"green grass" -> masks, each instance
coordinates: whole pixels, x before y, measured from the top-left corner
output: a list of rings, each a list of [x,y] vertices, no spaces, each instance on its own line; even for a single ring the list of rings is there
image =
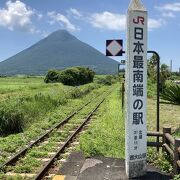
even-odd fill
[[[26,78],[22,77],[18,78],[10,77],[12,78],[0,78],[0,103],[4,108],[8,114],[14,115],[19,111],[25,114],[23,120],[27,123],[23,126],[23,132],[5,137],[0,137],[0,147],[1,151],[0,158],[0,164],[7,160],[7,158],[30,142],[29,141],[38,137],[53,125],[57,123],[76,109],[77,109],[90,100],[101,95],[111,87],[100,85],[94,83],[78,87],[63,86],[62,84],[51,84],[45,85],[43,82],[43,78]],[[80,144],[79,149],[83,150],[87,156],[102,155],[113,157],[124,158],[124,118],[121,108],[120,85],[119,84],[112,85],[113,91],[111,95],[107,97],[104,103],[100,107],[96,114],[96,115],[87,132],[80,137]],[[179,114],[180,110],[180,106],[169,104],[160,104],[160,123],[161,131],[163,126],[172,126],[173,136],[180,137],[180,118]],[[149,81],[148,88],[148,104],[147,121],[148,131],[156,131],[156,86]],[[158,166],[165,171],[171,171],[172,166],[166,159],[166,155],[162,154],[158,155],[154,148],[148,148],[148,160],[153,162],[154,165]],[[20,172],[33,171],[33,162],[24,160],[17,168],[16,171]],[[56,132],[51,140],[51,145],[44,146],[39,150],[42,154],[53,150],[54,143],[59,140],[59,136]],[[93,106],[90,107],[81,112],[79,117],[84,117]],[[101,77],[97,76],[94,82],[98,82]],[[74,120],[74,122],[81,122],[81,120]],[[63,141],[66,134],[61,137]],[[34,152],[29,157],[33,158]],[[24,162],[24,168],[21,166]],[[39,164],[35,164],[34,166],[39,166]],[[68,128],[64,130],[70,130]]]
[[[147,97],[150,98],[155,98],[156,97],[157,85],[156,84],[151,81],[153,80],[148,79],[147,84]]]
[[[42,163],[39,163],[32,159],[37,158],[50,158],[50,155],[49,157],[48,152],[53,152],[57,150],[57,146],[58,146],[56,142],[58,142],[58,144],[61,140],[63,143],[70,134],[70,132],[68,131],[74,130],[75,126],[76,125],[70,125],[72,126],[66,125],[65,126],[60,129],[64,131],[62,132],[56,132],[56,130],[54,130],[50,137],[51,138],[45,139],[50,143],[46,144],[41,144],[41,147],[36,146],[29,150],[25,158],[23,158],[17,163],[15,167],[7,167],[7,170],[10,170],[14,172],[23,173],[33,173],[37,171],[41,167]],[[72,118],[69,122],[70,124],[81,123],[84,121],[84,117],[86,117],[92,110],[97,102],[99,102],[103,95],[105,91],[106,91],[111,87],[102,87],[104,88],[94,90],[96,91],[95,96],[96,94],[96,98],[81,111],[81,113],[79,113]],[[97,97],[98,93],[100,95],[102,95]],[[92,99],[92,95],[88,97],[91,97]]]
[[[180,138],[180,118],[179,114],[180,110],[180,106],[171,104],[163,103],[161,103],[160,106],[160,130],[162,133],[163,127],[170,127],[172,128],[172,132],[174,137]],[[160,168],[162,171],[167,172],[172,172],[172,159],[166,154],[161,151],[158,153],[156,152],[156,148],[148,148],[148,161],[152,164]],[[149,131],[156,131],[156,100],[152,99],[148,99],[148,103],[147,120],[147,126]],[[150,138],[151,141],[155,141],[157,139],[153,138]]]
[[[124,131],[124,124],[125,124],[123,115],[121,109],[121,99],[119,91],[120,87],[115,90],[112,93],[100,107],[94,120],[90,126],[89,130],[85,134],[81,135],[80,140],[80,144],[77,150],[81,150],[88,156],[101,155],[120,158],[124,159],[124,138],[125,140]],[[172,127],[173,135],[175,137],[180,137],[180,118],[179,114],[180,110],[180,106],[169,104],[160,104],[160,130],[162,131],[163,126]],[[148,148],[148,161],[158,167],[163,171],[172,172],[172,166],[166,154],[160,152],[160,154],[157,153],[155,148]],[[153,85],[151,85],[152,91],[152,98],[148,98],[148,102],[147,107],[148,107],[147,114],[147,125],[148,131],[156,131],[156,110],[155,89]]]
[[[180,105],[180,85],[174,84],[170,84],[168,87],[167,85],[164,91],[161,95],[161,98],[166,101],[170,102],[174,104]]]
[[[21,76],[23,77],[0,77],[0,91],[1,95],[4,94],[8,94],[13,92],[24,91],[32,89],[36,89],[40,86],[43,86],[44,82],[43,84],[43,77],[25,77]]]
[[[160,131],[162,132],[163,127],[170,127],[172,128],[172,132],[177,132],[174,134],[178,137],[180,137],[180,107],[179,105],[167,104],[161,103],[160,106]],[[148,102],[147,107],[148,105],[147,117],[148,121],[147,122],[147,126],[149,131],[156,131],[156,100],[150,99],[148,99]]]
[[[0,137],[0,147],[1,151],[0,158],[0,163],[2,163],[7,160],[7,157],[11,156],[26,145],[30,142],[30,140],[36,139],[48,129],[65,118],[66,116],[70,114],[74,111],[82,106],[89,101],[95,99],[99,96],[99,97],[111,87],[105,86],[100,86],[98,85],[99,88],[92,89],[91,91],[87,90],[86,86],[81,86],[81,89],[84,94],[83,96],[79,94],[78,96],[74,97],[74,92],[72,92],[73,94],[73,98],[68,99],[67,103],[63,104],[52,110],[47,112],[43,115],[38,118],[31,123],[30,123],[25,127],[23,132],[5,137]],[[46,148],[42,149],[43,151],[47,151],[51,148],[49,147],[44,147]],[[88,113],[84,111],[85,112],[81,115],[83,116]],[[53,140],[52,143],[54,142]]]
[[[120,101],[116,100],[121,98],[120,97],[119,84],[118,84],[111,94],[100,107],[96,114],[98,114],[97,115],[94,120],[91,124],[89,129],[80,138],[80,144],[79,149],[83,151],[87,156],[102,155],[112,157],[117,157],[124,158],[124,123],[123,116]]]
[[[1,118],[0,127],[0,135],[7,135],[13,133],[18,133],[24,131],[24,129],[32,123],[36,121],[38,121],[39,118],[44,116],[49,112],[59,107],[60,106],[65,104],[71,99],[81,98],[83,96],[87,94],[93,90],[98,88],[101,86],[92,82],[91,84],[87,84],[82,86],[76,87],[64,86],[61,84],[55,84],[47,86],[46,91],[45,89],[41,91],[41,88],[37,87],[39,88],[35,91],[29,92],[26,94],[22,93],[22,94],[18,96],[14,95],[15,96],[9,98],[4,101],[0,102],[0,120]],[[43,83],[41,86],[44,85]],[[36,91],[39,90],[38,92]]]

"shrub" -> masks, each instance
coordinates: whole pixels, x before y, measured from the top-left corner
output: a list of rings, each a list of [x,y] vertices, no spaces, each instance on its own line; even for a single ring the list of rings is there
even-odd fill
[[[47,83],[60,82],[64,84],[65,85],[76,86],[81,85],[92,82],[94,78],[95,72],[88,68],[78,67],[72,67],[74,68],[69,68],[62,71],[53,70],[49,70],[46,76],[44,81]]]
[[[175,104],[180,104],[180,86],[175,84],[171,84],[168,88],[167,86],[166,88],[162,94],[161,96],[163,100],[165,100]]]
[[[108,75],[104,77],[98,79],[97,82],[99,84],[108,85],[112,85],[115,81],[116,80],[114,76],[110,75]]]
[[[24,124],[24,118],[23,114],[20,109],[16,108],[17,106],[17,104],[13,103],[10,103],[6,104],[1,104],[0,107],[0,135],[4,135],[16,133],[22,132],[22,131]]]
[[[80,80],[81,82],[80,78],[80,74],[77,68],[70,68],[72,69],[67,69],[61,72],[60,73],[58,79],[58,81],[63,83],[65,85],[75,86],[76,85],[80,85]]]
[[[8,101],[4,101],[0,103],[0,136],[4,136],[17,133],[22,132],[32,123],[45,116],[48,112],[52,111],[58,107],[65,104],[71,99],[79,98],[82,97],[90,92],[94,89],[96,89],[100,87],[99,85],[95,84],[91,83],[93,84],[88,84],[83,86],[75,87],[63,87],[63,89],[59,88],[57,89],[57,93],[52,92],[54,93],[48,91],[43,93],[41,92],[33,94],[25,95],[20,96],[13,99],[9,99]]]
[[[88,68],[77,67],[77,68],[79,71],[79,79],[82,83],[91,82],[92,82],[94,78],[95,72]]]
[[[58,81],[59,71],[55,70],[49,70],[44,80],[46,84],[47,83],[51,83],[56,82]]]
[[[148,98],[151,98],[156,97],[157,92],[157,88],[155,87],[157,87],[156,83],[155,83],[149,78],[148,77],[147,85],[148,89],[147,87],[147,94]]]
[[[172,161],[171,157],[168,155],[167,154],[167,153],[162,152],[156,153],[153,148],[148,148],[147,159],[148,162],[152,164],[161,169],[161,171],[167,172],[168,173],[172,172],[173,168],[172,170],[172,166],[170,162]]]
[[[180,173],[179,175],[176,175],[174,176],[174,180],[179,180],[180,178]]]

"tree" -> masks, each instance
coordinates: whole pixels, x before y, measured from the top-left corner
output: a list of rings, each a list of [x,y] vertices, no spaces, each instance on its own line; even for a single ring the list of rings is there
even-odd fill
[[[153,55],[148,61],[148,68],[147,72],[148,76],[151,80],[152,81],[155,83],[155,82],[157,78],[156,79],[157,75],[157,58],[155,54],[153,54]]]
[[[162,64],[160,68],[160,76],[161,88],[160,86],[161,90],[160,88],[161,92],[163,92],[166,86],[166,81],[170,76],[171,75],[169,69],[169,68],[166,64]]]
[[[47,83],[51,83],[60,82],[64,84],[64,85],[68,85],[75,86],[82,85],[88,83],[93,82],[94,77],[95,73],[95,72],[88,68],[82,67],[71,67],[73,68],[68,68],[64,70],[60,71],[56,70],[49,70],[46,76],[44,81]]]
[[[169,68],[166,64],[162,64],[160,68],[162,73],[162,71],[164,71],[169,72]]]
[[[157,81],[157,58],[155,54],[153,54],[153,55],[148,61],[148,78],[150,78],[150,80],[154,83],[158,82]],[[160,67],[160,92],[163,92],[164,88],[165,90],[166,81],[170,76],[169,68],[166,64],[162,64]]]

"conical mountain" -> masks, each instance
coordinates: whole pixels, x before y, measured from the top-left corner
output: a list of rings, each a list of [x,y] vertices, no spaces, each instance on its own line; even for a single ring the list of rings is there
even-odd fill
[[[58,30],[29,48],[11,57],[4,61],[0,62],[0,74],[13,75],[17,74],[36,75],[44,74],[50,69],[57,69],[61,70],[67,67],[78,66],[84,66],[89,67],[95,70],[99,74],[112,74],[117,72],[117,66],[118,62],[111,59],[107,57],[92,47],[87,44],[82,42],[65,30]]]

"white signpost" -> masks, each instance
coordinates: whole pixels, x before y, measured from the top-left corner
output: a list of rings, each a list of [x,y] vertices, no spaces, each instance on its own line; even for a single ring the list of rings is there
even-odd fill
[[[128,10],[127,23],[127,46],[126,75],[125,73],[126,81],[126,173],[129,178],[138,177],[144,175],[146,172],[146,162],[147,140],[146,118],[146,114],[147,84],[147,12],[142,4],[139,0],[131,0],[131,2]]]

